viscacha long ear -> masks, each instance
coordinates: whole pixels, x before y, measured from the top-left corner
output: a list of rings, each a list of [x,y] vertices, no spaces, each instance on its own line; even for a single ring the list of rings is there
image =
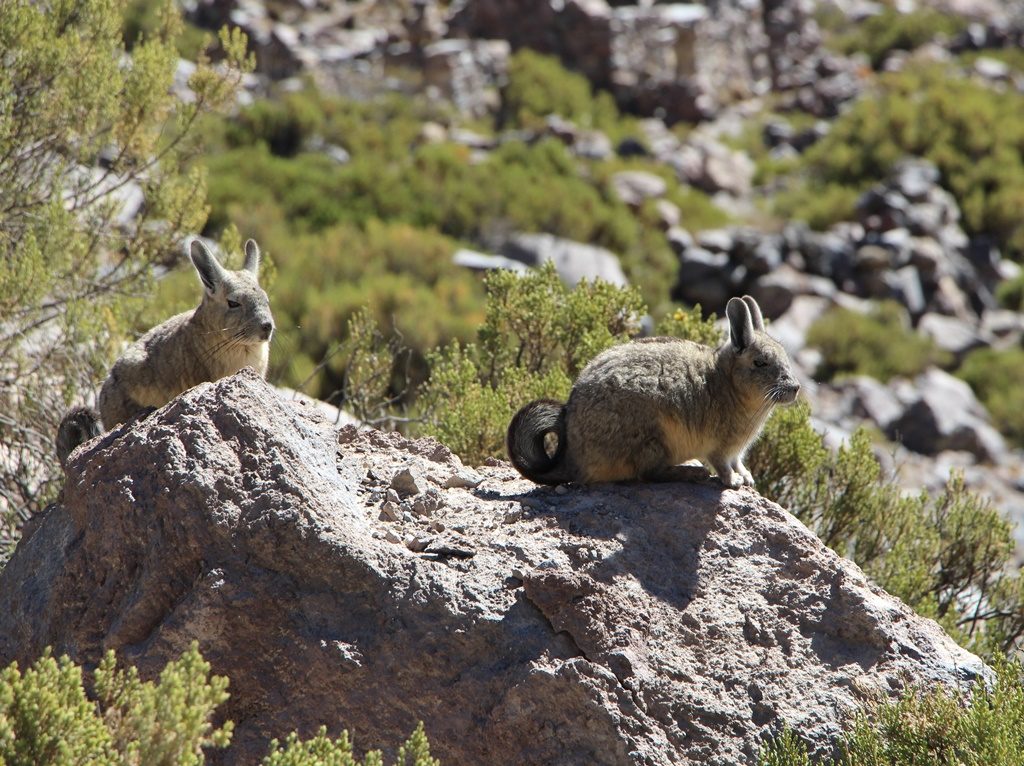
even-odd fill
[[[754,341],[754,328],[750,310],[746,302],[738,298],[731,298],[727,304],[726,312],[729,322],[730,339],[733,347],[737,352],[741,352]]]
[[[192,238],[189,242],[189,251],[191,260],[206,290],[212,295],[223,280],[224,270],[211,252],[199,238]]]
[[[753,324],[755,330],[764,331],[765,327],[762,313],[755,299],[752,296],[746,295],[741,298],[749,308]]]
[[[248,239],[245,243],[244,249],[245,253],[245,259],[243,269],[258,277],[259,266],[261,257],[261,253],[258,244],[252,239]]]

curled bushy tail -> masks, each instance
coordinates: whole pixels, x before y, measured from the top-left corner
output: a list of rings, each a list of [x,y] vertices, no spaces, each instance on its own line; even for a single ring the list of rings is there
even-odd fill
[[[99,414],[93,408],[82,406],[71,408],[64,416],[58,428],[55,442],[58,459],[62,468],[66,467],[67,460],[73,450],[87,441],[100,435],[103,431]]]
[[[571,468],[565,461],[567,447],[565,421],[565,406],[559,402],[547,399],[538,399],[522,407],[511,420],[506,437],[506,448],[512,464],[525,477],[540,484],[559,484],[575,480]],[[557,447],[553,455],[549,455],[545,447],[545,437],[552,432],[557,436]]]

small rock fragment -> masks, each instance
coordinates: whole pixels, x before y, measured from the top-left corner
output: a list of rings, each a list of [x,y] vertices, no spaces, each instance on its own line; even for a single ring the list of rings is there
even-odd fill
[[[475,488],[483,481],[483,477],[479,474],[469,469],[463,468],[450,475],[445,481],[443,486],[446,488]]]
[[[406,497],[419,494],[426,490],[426,480],[421,476],[416,475],[408,466],[396,472],[391,481],[391,488],[395,490],[401,497]]]
[[[422,552],[426,550],[431,541],[431,538],[410,534],[405,535],[404,542],[408,550],[415,552]]]

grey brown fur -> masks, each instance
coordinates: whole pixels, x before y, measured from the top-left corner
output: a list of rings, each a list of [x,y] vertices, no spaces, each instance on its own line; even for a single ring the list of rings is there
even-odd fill
[[[741,461],[745,451],[758,434],[774,405],[794,401],[800,389],[785,350],[765,332],[761,311],[752,297],[732,298],[726,307],[730,328],[730,340],[718,349],[674,338],[645,339],[613,347],[601,353],[585,367],[572,389],[567,404],[540,399],[524,406],[512,419],[507,436],[507,450],[514,466],[526,477],[538,483],[553,484],[569,482],[590,483],[636,479],[661,480],[680,476],[675,465],[695,458],[714,468],[725,486],[754,485],[753,477]],[[557,444],[551,453],[546,447],[552,433],[557,437]]]
[[[58,457],[63,467],[72,449],[102,431],[99,421],[108,428],[144,415],[163,405],[184,391],[202,382],[218,380],[249,365],[265,376],[274,324],[267,294],[258,284],[259,248],[251,238],[245,243],[245,264],[240,271],[226,271],[200,239],[191,239],[187,245],[190,257],[204,288],[201,302],[197,308],[177,315],[153,328],[127,348],[111,369],[99,395],[99,413],[87,408],[75,408],[66,415],[59,428],[56,442]]]

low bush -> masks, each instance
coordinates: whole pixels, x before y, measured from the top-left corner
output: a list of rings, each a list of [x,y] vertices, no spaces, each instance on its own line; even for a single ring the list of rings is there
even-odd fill
[[[1024,94],[999,91],[960,74],[950,66],[934,64],[912,64],[899,73],[881,73],[875,86],[835,121],[829,133],[806,152],[802,170],[807,173],[805,199],[834,185],[860,191],[886,177],[896,162],[906,156],[922,157],[934,162],[941,172],[941,183],[956,197],[963,214],[963,224],[968,233],[993,235],[1011,256],[1019,259],[1024,251],[1024,226],[1018,213],[1024,203],[1024,120],[1018,119],[1024,104]],[[821,218],[819,226],[832,222]]]
[[[163,35],[165,14],[178,12],[165,0],[129,0],[124,7],[122,26],[122,32],[126,48],[130,50],[145,39]],[[173,42],[179,56],[190,61],[197,61],[202,54],[209,52],[214,42],[214,35],[185,21],[179,34]]]
[[[787,729],[763,747],[759,756],[759,766],[927,766],[942,764],[960,764],[976,766],[1018,766],[1024,758],[1024,671],[1017,661],[1004,661],[997,663],[995,683],[990,686],[980,680],[972,689],[910,689],[897,701],[876,702],[856,718],[852,730],[842,736],[839,759],[825,758],[812,760],[797,733]]]
[[[55,660],[48,652],[22,673],[15,662],[0,673],[0,763],[49,766],[91,763],[158,766],[197,766],[204,762],[203,748],[223,748],[229,744],[233,726],[229,721],[219,727],[210,722],[215,708],[227,699],[227,678],[209,675],[210,668],[194,644],[178,660],[168,663],[156,682],[141,682],[135,669],[118,670],[113,651],[108,652],[94,673],[96,702],[86,696],[81,669],[65,656]]]
[[[824,231],[837,222],[853,220],[856,215],[856,204],[861,192],[858,188],[833,182],[809,183],[798,182],[789,184],[778,193],[771,204],[772,212],[781,219],[802,221],[814,230]]]
[[[282,744],[276,740],[272,741],[270,754],[261,762],[261,766],[385,766],[380,751],[369,751],[361,761],[353,755],[353,748],[347,733],[343,732],[339,738],[333,740],[327,736],[326,727],[321,727],[317,734],[309,740],[301,740],[296,733],[290,734]],[[440,761],[431,756],[429,744],[421,722],[407,741],[400,747],[393,766],[440,766]]]
[[[996,296],[1001,306],[1019,312],[1024,311],[1024,271],[1020,275],[1002,282],[997,286]]]
[[[963,17],[926,8],[904,13],[884,5],[881,12],[851,25],[849,29],[834,35],[830,41],[831,45],[846,55],[861,52],[868,56],[873,68],[880,69],[893,51],[911,51],[926,43],[952,36],[966,28],[967,22]]]
[[[112,766],[202,766],[207,750],[228,748],[234,728],[231,720],[216,726],[212,721],[217,707],[228,699],[228,678],[210,674],[210,665],[202,658],[195,642],[179,659],[168,663],[156,681],[141,681],[136,668],[117,669],[114,651],[108,651],[93,674],[94,700],[87,694],[81,668],[66,656],[56,659],[48,651],[22,673],[16,662],[0,671],[0,763],[12,766],[71,766],[97,764]],[[384,766],[380,751],[369,751],[362,760],[355,758],[347,731],[331,740],[323,726],[315,737],[302,741],[294,731],[283,743],[273,739],[261,766]],[[400,748],[393,766],[440,766],[440,761],[432,757],[422,722]]]
[[[915,332],[909,327],[905,311],[899,304],[891,301],[883,301],[867,314],[843,308],[833,308],[812,325],[807,336],[807,344],[822,351],[823,360],[816,374],[830,380],[845,374],[860,374],[872,376],[884,382],[896,376],[913,376],[934,364],[947,365],[951,358],[929,339]]]
[[[1019,446],[1024,447],[1024,387],[1020,384],[1024,377],[1024,349],[1014,348],[1006,350],[979,349],[970,353],[956,373],[970,385],[991,416],[993,422],[1001,432]]]
[[[210,177],[211,231],[234,221],[241,229],[254,209],[284,222],[295,233],[316,233],[340,224],[364,226],[372,219],[436,230],[452,239],[485,243],[511,231],[544,232],[605,247],[620,256],[625,271],[657,305],[665,302],[679,265],[664,235],[635,215],[609,190],[587,178],[571,153],[559,142],[550,138],[533,145],[513,141],[505,144],[478,162],[465,147],[449,144],[421,146],[408,150],[406,158],[392,162],[372,155],[353,155],[351,163],[340,167],[322,154],[302,154],[286,158],[273,155],[264,145],[229,150],[206,157]],[[711,218],[698,193],[678,193],[689,210]]]
[[[505,433],[513,413],[535,397],[566,398],[572,381],[587,362],[600,351],[635,334],[644,306],[636,289],[625,290],[602,282],[582,283],[571,289],[563,285],[551,263],[522,277],[513,272],[493,272],[486,280],[487,302],[484,322],[478,331],[475,343],[439,349],[430,357],[431,375],[420,396],[421,432],[439,439],[472,464],[502,453]]]
[[[629,131],[628,124],[623,121],[611,95],[605,91],[594,92],[588,80],[582,75],[566,70],[557,58],[536,52],[528,48],[522,48],[513,55],[509,63],[508,81],[502,93],[502,123],[510,127],[534,129],[543,128],[548,115],[558,115],[585,129],[598,128],[614,139]]]
[[[884,477],[867,431],[860,429],[834,454],[811,425],[808,406],[800,404],[777,410],[769,420],[759,441],[752,446],[747,461],[762,494],[783,506],[811,528],[829,547],[860,565],[873,580],[923,615],[936,619],[956,639],[980,652],[1009,651],[1024,635],[1024,581],[1009,569],[1014,547],[1010,524],[988,501],[967,489],[961,476],[952,474],[943,492],[934,498],[925,494],[909,495],[891,479]]]

